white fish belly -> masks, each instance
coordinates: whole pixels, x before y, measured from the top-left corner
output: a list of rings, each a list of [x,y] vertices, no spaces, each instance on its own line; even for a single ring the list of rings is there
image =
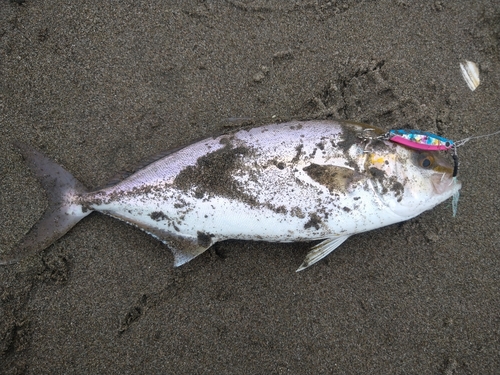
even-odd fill
[[[373,194],[367,191],[363,191],[356,195],[357,200],[349,199],[341,199],[336,205],[324,205],[320,199],[308,206],[302,201],[287,201],[283,198],[256,208],[243,202],[220,197],[211,198],[204,201],[196,201],[183,197],[184,206],[180,208],[177,200],[159,202],[155,199],[132,200],[125,202],[105,204],[95,207],[96,210],[109,214],[145,229],[154,228],[180,236],[196,239],[200,232],[212,236],[214,242],[226,239],[262,240],[276,242],[288,242],[319,239],[330,237],[348,235],[373,229],[400,221],[400,217],[386,212],[381,204],[373,199]]]

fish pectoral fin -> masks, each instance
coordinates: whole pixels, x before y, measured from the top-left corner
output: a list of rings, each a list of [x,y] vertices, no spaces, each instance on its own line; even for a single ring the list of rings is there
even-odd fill
[[[341,245],[345,241],[351,236],[349,235],[331,238],[330,238],[323,241],[311,248],[300,267],[295,271],[297,272],[301,271],[312,265],[325,257]]]

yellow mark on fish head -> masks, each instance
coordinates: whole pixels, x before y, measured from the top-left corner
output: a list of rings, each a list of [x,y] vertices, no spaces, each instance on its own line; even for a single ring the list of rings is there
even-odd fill
[[[384,164],[385,162],[385,161],[384,157],[380,157],[382,156],[372,154],[370,158],[370,163],[373,164]]]
[[[375,154],[371,153],[369,157],[368,162],[372,165],[376,167],[381,167],[385,165],[387,165],[392,161],[394,160],[394,155],[388,154],[390,155],[385,155]]]
[[[396,160],[396,155],[391,153],[370,153],[366,159],[365,166],[367,170],[370,168],[375,168],[383,171],[388,174],[391,174],[395,172]]]

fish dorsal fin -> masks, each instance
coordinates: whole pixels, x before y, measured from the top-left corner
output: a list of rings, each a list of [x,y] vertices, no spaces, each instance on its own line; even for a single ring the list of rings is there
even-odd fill
[[[199,232],[197,238],[177,234],[151,226],[131,220],[130,218],[124,217],[113,212],[105,211],[99,211],[103,213],[135,226],[161,241],[169,247],[174,257],[174,267],[178,267],[188,262],[201,254],[218,241],[212,236]]]
[[[327,256],[329,254],[337,248],[345,241],[351,236],[347,235],[327,239],[316,245],[309,251],[300,267],[295,271],[298,272],[303,270]]]

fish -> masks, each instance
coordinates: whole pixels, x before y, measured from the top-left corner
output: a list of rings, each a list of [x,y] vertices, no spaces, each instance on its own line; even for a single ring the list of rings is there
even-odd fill
[[[237,129],[222,135],[212,137],[169,152],[120,181],[91,192],[64,168],[30,146],[17,144],[21,154],[46,191],[49,204],[45,213],[20,242],[9,251],[0,254],[0,264],[9,264],[44,250],[60,238],[86,216],[95,211],[117,218],[144,231],[166,244],[173,254],[175,268],[181,266],[201,254],[217,242],[229,239],[252,240],[275,242],[321,241],[310,249],[297,271],[303,270],[327,256],[353,235],[408,220],[452,197],[461,187],[461,183],[453,179],[453,164],[445,152],[415,149],[383,138],[384,130],[368,125],[350,121],[312,120],[270,124],[249,129]],[[377,135],[369,138],[363,135],[367,133]]]

